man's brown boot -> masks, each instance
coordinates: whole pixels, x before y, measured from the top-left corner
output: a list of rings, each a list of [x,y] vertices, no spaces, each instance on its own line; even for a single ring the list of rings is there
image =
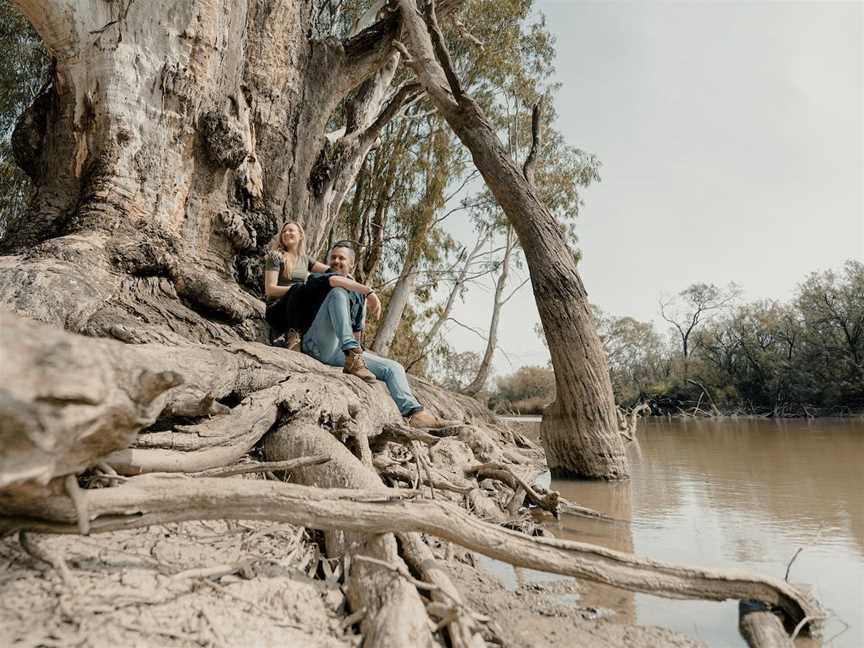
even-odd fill
[[[301,352],[301,336],[297,331],[293,329],[289,329],[285,335],[285,346],[288,350],[292,351]]]
[[[344,351],[345,355],[345,361],[343,373],[354,375],[371,384],[375,383],[377,379],[366,366],[363,357],[363,352],[361,348],[353,348]]]
[[[408,422],[411,427],[420,428],[424,428],[439,429],[461,425],[460,421],[450,421],[442,419],[425,409],[421,409],[407,417]]]

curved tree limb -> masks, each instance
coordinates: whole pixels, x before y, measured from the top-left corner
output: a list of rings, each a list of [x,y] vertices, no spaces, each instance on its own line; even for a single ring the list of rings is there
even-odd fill
[[[60,59],[70,58],[78,49],[78,26],[75,21],[75,3],[68,0],[12,0],[12,4],[30,21],[49,50]]]

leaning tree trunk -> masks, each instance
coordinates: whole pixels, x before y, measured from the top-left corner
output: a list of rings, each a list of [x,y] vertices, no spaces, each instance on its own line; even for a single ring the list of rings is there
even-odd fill
[[[434,3],[428,4],[425,13],[419,10],[416,0],[399,0],[407,46],[399,44],[428,95],[464,144],[471,150],[474,163],[517,233],[528,263],[534,294],[550,350],[556,378],[556,400],[544,413],[541,429],[549,467],[555,474],[570,474],[591,478],[623,478],[629,473],[623,442],[617,430],[617,416],[606,359],[592,321],[590,306],[574,257],[555,218],[538,197],[535,189],[511,158],[477,104],[461,90],[435,18]]]
[[[164,0],[142,3],[15,0],[56,60],[51,84],[24,114],[12,138],[17,161],[33,180],[36,192],[27,214],[9,226],[0,255],[0,301],[19,313],[93,335],[108,335],[132,342],[188,340],[226,342],[261,338],[260,258],[281,223],[294,219],[306,225],[311,252],[320,248],[361,163],[383,125],[417,92],[409,87],[388,91],[400,57],[389,47],[399,22],[392,14],[378,20],[374,9],[359,21],[352,37],[311,39],[312,9],[310,2]],[[344,130],[324,136],[328,120],[338,104],[346,99],[352,116]]]

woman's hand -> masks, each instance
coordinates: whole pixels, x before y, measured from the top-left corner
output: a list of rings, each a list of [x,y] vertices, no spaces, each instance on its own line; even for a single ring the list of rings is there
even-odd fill
[[[372,292],[367,297],[367,301],[369,308],[369,312],[372,317],[376,320],[378,320],[381,314],[381,303],[379,298],[376,293]]]

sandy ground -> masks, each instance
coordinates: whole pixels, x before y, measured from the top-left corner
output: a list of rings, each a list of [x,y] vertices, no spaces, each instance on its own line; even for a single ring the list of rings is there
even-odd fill
[[[338,583],[309,578],[305,570],[312,572],[319,563],[316,549],[302,540],[303,532],[288,525],[256,522],[195,522],[83,538],[41,535],[30,536],[43,551],[65,556],[71,575],[64,581],[59,571],[24,553],[16,536],[0,541],[0,646],[315,646],[339,648],[358,644],[356,637],[342,629],[345,601]],[[211,576],[189,571],[203,568],[235,573]]]
[[[69,570],[68,575],[23,551],[16,535],[0,540],[0,646],[165,646],[169,647],[236,646],[348,647],[361,645],[356,626],[345,627],[345,599],[338,584],[339,570],[327,580],[317,547],[302,530],[288,525],[262,522],[193,522],[90,537],[31,535],[30,540],[45,557],[64,555]],[[461,559],[447,563],[455,582],[473,609],[489,617],[488,636],[513,647],[626,646],[645,648],[652,646],[688,647],[704,645],[659,628],[645,628],[616,621],[616,615],[584,599],[582,588],[571,579],[524,585],[508,592],[492,574],[471,565],[476,561],[464,552]]]

